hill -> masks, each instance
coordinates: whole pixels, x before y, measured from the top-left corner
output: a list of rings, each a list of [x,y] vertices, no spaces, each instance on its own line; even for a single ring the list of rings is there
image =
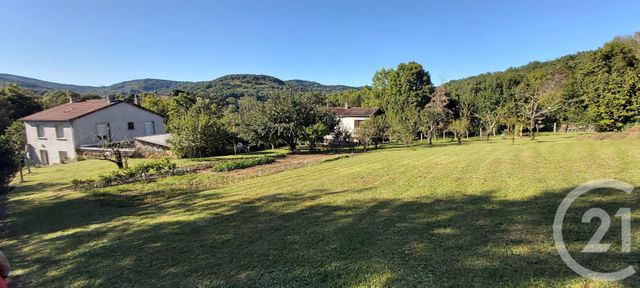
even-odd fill
[[[255,97],[259,99],[264,99],[270,94],[287,89],[309,92],[318,92],[324,94],[359,88],[340,85],[324,85],[316,82],[300,80],[292,80],[284,81],[275,77],[265,75],[243,74],[232,74],[215,79],[211,81],[205,81],[185,84],[177,87],[178,89],[186,91],[194,95],[212,99],[220,103],[234,104],[239,98],[247,96]]]
[[[488,73],[445,83],[452,96],[476,112],[490,116],[506,103],[517,103],[520,107],[529,99],[528,93],[534,90],[530,87],[535,87],[553,78],[561,79],[562,87],[558,97],[566,104],[548,108],[553,112],[537,119],[546,121],[547,128],[553,122],[573,123],[582,125],[595,124],[597,129],[610,131],[623,129],[626,125],[640,121],[640,86],[635,83],[640,83],[640,32],[632,36],[617,37],[595,50],[578,53],[543,62],[533,62],[520,67],[510,68],[502,72]]]
[[[161,94],[169,94],[176,89],[186,91],[201,96],[223,99],[230,98],[238,98],[244,96],[262,96],[287,87],[304,91],[312,91],[324,94],[358,88],[340,85],[324,85],[313,81],[297,80],[284,81],[275,77],[266,75],[238,74],[228,75],[209,81],[190,82],[155,79],[139,79],[126,81],[103,87],[63,84],[10,74],[0,74],[0,85],[9,84],[14,84],[30,90],[39,95],[43,95],[47,92],[58,90],[69,90],[79,93],[90,93],[104,96],[112,94],[120,94],[125,95],[157,92]]]
[[[83,86],[68,84],[64,84],[46,81],[32,78],[15,75],[10,74],[0,73],[0,85],[12,84],[16,84],[24,88],[31,90],[37,94],[43,94],[49,91],[58,90],[71,90],[78,93],[87,93],[91,92],[95,89],[98,89],[98,87],[87,86]]]

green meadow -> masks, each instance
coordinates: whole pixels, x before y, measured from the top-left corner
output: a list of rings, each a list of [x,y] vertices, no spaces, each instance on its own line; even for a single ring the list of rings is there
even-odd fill
[[[588,135],[562,134],[542,134],[535,142],[528,139],[483,141],[468,139],[461,145],[438,143],[431,147],[418,143],[410,147],[385,146],[380,149],[261,175],[239,177],[231,173],[209,171],[111,187],[85,192],[72,190],[71,180],[93,178],[116,169],[115,165],[106,161],[89,160],[35,169],[6,196],[6,238],[2,242],[3,249],[14,264],[14,275],[35,287],[468,287],[639,287],[640,276],[634,275],[618,283],[603,282],[582,278],[567,267],[556,253],[552,233],[553,218],[560,201],[576,186],[590,180],[608,178],[618,179],[640,187],[640,139],[596,140]],[[614,271],[639,261],[640,232],[637,228],[640,189],[631,195],[609,190],[595,191],[581,197],[567,214],[564,235],[573,256],[583,265],[599,271]],[[620,220],[612,216],[612,227],[602,241],[613,245],[608,255],[586,255],[579,253],[599,225],[598,221],[581,224],[582,213],[592,207],[604,208],[611,216],[620,207],[632,208],[632,253],[620,253]],[[189,165],[216,159],[180,160],[178,165]]]

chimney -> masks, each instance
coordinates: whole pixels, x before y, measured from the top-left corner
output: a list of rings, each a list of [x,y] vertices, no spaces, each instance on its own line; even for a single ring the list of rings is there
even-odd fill
[[[110,104],[115,103],[116,98],[115,95],[108,95],[106,99],[107,103]]]
[[[137,106],[140,106],[140,98],[139,94],[135,94],[133,97],[133,104]]]
[[[346,109],[350,108],[349,107],[348,102],[345,102],[344,107]]]
[[[67,103],[74,103],[75,102],[73,97],[74,96],[70,95],[67,97],[69,98],[69,102]]]

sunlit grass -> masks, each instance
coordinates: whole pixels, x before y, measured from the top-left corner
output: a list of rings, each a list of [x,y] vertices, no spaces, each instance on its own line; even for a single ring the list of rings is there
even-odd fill
[[[115,168],[113,164],[103,161],[87,161],[36,169],[9,197],[8,238],[1,247],[14,260],[17,275],[23,275],[40,287],[268,287],[332,286],[365,287],[395,286],[410,287],[445,286],[454,287],[534,286],[614,287],[640,285],[638,275],[617,284],[591,281],[581,278],[566,267],[557,255],[551,233],[553,217],[558,204],[570,189],[588,180],[614,178],[640,186],[640,140],[592,141],[570,134],[542,135],[537,142],[519,138],[514,146],[507,140],[493,139],[487,142],[471,138],[461,146],[445,141],[431,147],[418,143],[411,147],[387,146],[380,150],[264,176],[238,179],[215,173],[202,173],[164,178],[153,182],[128,184],[85,193],[71,190],[70,179],[91,178]],[[568,217],[578,221],[568,227],[567,238],[588,240],[597,225],[584,225],[579,222],[582,211],[593,204],[614,212],[621,204],[638,209],[640,197],[607,193],[586,197]],[[640,235],[635,229],[633,235],[633,252],[615,259],[586,257],[578,259],[594,267],[613,269],[625,263],[638,264],[637,251]],[[620,234],[610,233],[605,240],[614,243]],[[200,160],[181,160],[180,165],[197,164]],[[613,224],[612,231],[619,231],[619,225]],[[574,246],[579,251],[582,240]]]

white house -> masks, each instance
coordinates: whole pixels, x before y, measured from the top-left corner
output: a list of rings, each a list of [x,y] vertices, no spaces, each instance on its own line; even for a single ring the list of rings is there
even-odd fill
[[[21,119],[25,124],[29,159],[36,164],[48,164],[61,163],[77,157],[77,150],[81,147],[93,146],[98,147],[100,141],[107,141],[116,142],[141,136],[146,136],[165,133],[164,120],[162,116],[135,104],[116,101],[111,97],[109,99],[93,100],[66,103],[31,115]]]
[[[347,131],[350,133],[354,133],[361,123],[378,114],[381,112],[379,108],[351,107],[345,104],[344,108],[330,108],[338,117],[340,121],[340,125]]]

